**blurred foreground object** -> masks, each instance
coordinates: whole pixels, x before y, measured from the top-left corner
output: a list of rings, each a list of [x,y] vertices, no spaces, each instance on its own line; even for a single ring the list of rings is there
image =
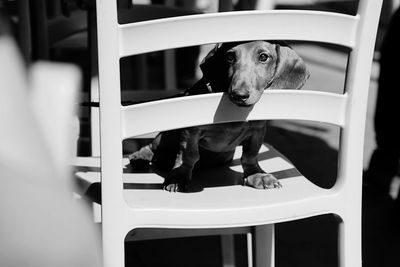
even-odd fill
[[[101,266],[99,243],[98,237],[90,220],[88,211],[72,198],[72,192],[68,180],[68,164],[72,155],[72,127],[75,96],[80,84],[80,72],[74,67],[66,65],[39,63],[27,71],[13,39],[0,27],[0,122],[1,126],[0,151],[0,210],[1,214],[0,227],[0,265],[5,267],[10,266],[80,266],[84,267]]]

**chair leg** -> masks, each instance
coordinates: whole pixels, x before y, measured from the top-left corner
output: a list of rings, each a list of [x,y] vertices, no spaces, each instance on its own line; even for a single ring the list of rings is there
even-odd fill
[[[99,111],[99,107],[92,107],[91,110],[90,114],[91,134],[91,156],[99,156],[100,154],[100,136]],[[92,78],[91,83],[90,101],[93,102],[99,102],[99,93],[98,76]]]
[[[246,234],[247,240],[247,255],[248,261],[247,266],[249,267],[253,267],[253,233],[250,232]]]
[[[226,235],[221,235],[221,241],[222,261],[222,266],[225,267],[234,267],[235,265],[235,255],[234,240],[234,236],[233,234],[230,234]]]
[[[255,267],[275,267],[275,247],[274,228],[274,224],[270,224],[266,225],[255,226],[253,232],[253,262]]]
[[[92,208],[93,216],[94,223],[101,223],[101,205],[97,203],[93,202],[92,204]]]
[[[103,229],[103,243],[102,241],[103,247],[103,267],[125,267],[125,246],[124,242],[125,234],[121,231],[114,229],[111,231],[107,231]]]
[[[362,267],[362,255],[361,232],[361,216],[351,216],[350,218],[342,219],[339,224],[339,267]]]

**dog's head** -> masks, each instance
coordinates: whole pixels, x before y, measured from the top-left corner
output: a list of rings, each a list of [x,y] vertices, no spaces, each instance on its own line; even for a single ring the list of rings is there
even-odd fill
[[[203,78],[211,84],[213,91],[222,92],[227,92],[232,102],[240,106],[245,106],[254,105],[260,98],[265,89],[297,89],[301,88],[310,75],[303,60],[290,47],[275,43],[264,41],[253,41],[251,42],[242,42],[218,44],[213,48],[203,60],[200,66],[203,73]]]

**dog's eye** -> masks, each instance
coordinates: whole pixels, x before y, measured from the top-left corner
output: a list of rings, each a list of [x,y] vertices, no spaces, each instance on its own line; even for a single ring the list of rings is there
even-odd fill
[[[236,56],[234,52],[227,52],[226,57],[227,62],[230,63],[234,63],[236,60]]]
[[[265,53],[260,53],[259,57],[259,61],[263,63],[264,63],[269,59],[269,55]]]

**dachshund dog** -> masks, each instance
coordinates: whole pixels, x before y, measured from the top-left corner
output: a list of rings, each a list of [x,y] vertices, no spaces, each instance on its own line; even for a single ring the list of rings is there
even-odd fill
[[[266,121],[252,121],[248,122],[235,122],[194,127],[163,132],[158,135],[152,142],[129,156],[130,162],[133,167],[141,161],[152,162],[157,168],[170,170],[166,176],[164,184],[164,189],[171,192],[186,191],[192,176],[193,168],[197,162],[210,165],[224,164],[232,160],[235,148],[241,144],[243,148],[241,162],[244,172],[243,185],[261,189],[278,188],[282,186],[274,176],[263,171],[260,167],[257,160],[258,152],[262,144],[266,130]],[[200,65],[203,75],[201,79],[185,92],[185,96],[205,93],[224,92],[228,94],[230,100],[239,107],[246,106],[251,106],[257,103],[265,89],[300,89],[309,77],[309,73],[303,60],[288,46],[282,42],[253,41],[249,42],[242,42],[218,44],[209,52]]]

